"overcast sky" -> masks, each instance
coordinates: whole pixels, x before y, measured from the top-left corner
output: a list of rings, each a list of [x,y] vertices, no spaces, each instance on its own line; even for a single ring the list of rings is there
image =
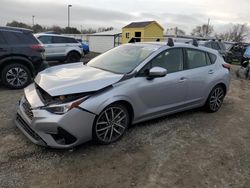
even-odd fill
[[[67,26],[67,5],[72,3],[71,14],[71,26],[80,28],[82,24],[82,28],[95,27],[105,27],[112,26],[118,29],[133,21],[157,20],[164,28],[168,28],[177,26],[189,33],[195,26],[203,23],[207,23],[208,18],[211,18],[211,24],[214,25],[216,31],[220,32],[224,30],[234,23],[248,23],[250,26],[250,0],[177,0],[56,0],[52,1],[48,0],[1,0],[0,11],[0,25],[6,25],[6,23],[15,20],[31,24],[32,22],[32,15],[35,15],[35,22],[44,26],[53,26],[51,25]]]

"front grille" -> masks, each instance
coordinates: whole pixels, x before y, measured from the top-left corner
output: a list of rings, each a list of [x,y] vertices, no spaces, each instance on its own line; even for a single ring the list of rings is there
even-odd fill
[[[22,118],[18,113],[16,119],[16,120],[28,134],[33,138],[38,141],[38,140],[42,140],[41,139],[38,134],[35,133],[29,126]]]
[[[28,116],[28,118],[32,120],[33,118],[33,113],[30,105],[27,99],[25,98],[22,104],[22,106],[26,115]]]

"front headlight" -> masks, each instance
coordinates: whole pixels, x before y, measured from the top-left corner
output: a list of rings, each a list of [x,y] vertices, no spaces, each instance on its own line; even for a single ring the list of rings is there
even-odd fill
[[[76,108],[84,101],[89,97],[87,96],[85,97],[84,97],[75,101],[69,103],[59,104],[55,104],[47,106],[41,107],[41,109],[43,109],[55,114],[61,115],[64,114],[70,110],[74,108]]]

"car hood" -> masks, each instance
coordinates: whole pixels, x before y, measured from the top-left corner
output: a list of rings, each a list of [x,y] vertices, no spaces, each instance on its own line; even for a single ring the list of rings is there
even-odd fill
[[[71,94],[89,92],[97,91],[113,84],[119,81],[123,76],[122,74],[115,74],[110,72],[87,66],[82,63],[71,63],[73,64],[62,65],[56,66],[46,69],[38,74],[35,80],[36,84],[37,84],[51,96],[55,96]]]

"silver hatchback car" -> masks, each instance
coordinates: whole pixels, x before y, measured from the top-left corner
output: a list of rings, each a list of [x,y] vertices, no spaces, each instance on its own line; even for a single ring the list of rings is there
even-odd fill
[[[168,44],[160,42],[156,43],[139,43],[122,45],[107,52],[93,59],[86,66],[82,63],[77,63],[57,66],[49,68],[38,74],[34,82],[25,89],[17,111],[16,124],[23,133],[35,144],[57,148],[70,148],[93,139],[102,144],[108,144],[118,140],[122,137],[129,125],[166,115],[190,109],[205,106],[209,112],[215,112],[219,110],[229,87],[229,71],[230,67],[217,52],[211,49],[188,44]]]

